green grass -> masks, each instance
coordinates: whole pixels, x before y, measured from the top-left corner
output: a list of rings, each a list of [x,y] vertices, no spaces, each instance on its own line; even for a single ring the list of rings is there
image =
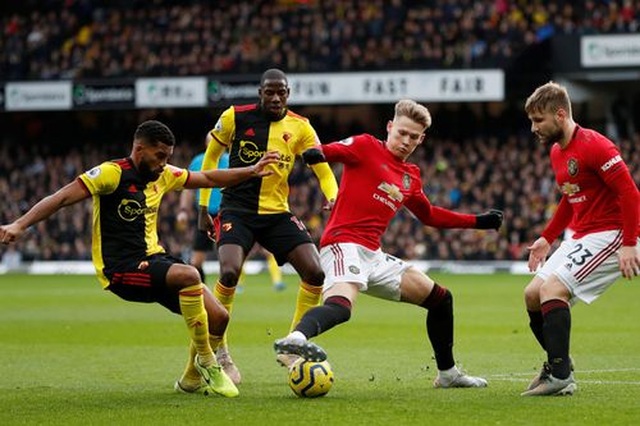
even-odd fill
[[[239,399],[174,394],[172,384],[181,372],[187,355],[187,336],[181,319],[158,306],[129,303],[101,290],[95,278],[80,276],[0,276],[0,425],[142,424],[277,425],[321,424],[326,425],[402,425],[417,424],[486,425],[640,425],[640,316],[638,283],[619,282],[592,306],[578,305],[573,310],[572,351],[580,390],[571,398],[523,398],[518,396],[545,358],[529,332],[521,294],[528,276],[439,275],[434,277],[454,292],[456,311],[456,359],[470,373],[487,376],[491,385],[486,389],[432,389],[435,368],[424,330],[424,310],[361,296],[349,323],[315,339],[328,351],[337,381],[327,397],[309,400],[299,399],[287,388],[285,371],[275,364],[271,342],[286,333],[295,298],[295,279],[287,276],[288,288],[284,293],[273,293],[265,276],[249,276],[245,291],[237,296],[230,331],[231,351],[244,376]]]

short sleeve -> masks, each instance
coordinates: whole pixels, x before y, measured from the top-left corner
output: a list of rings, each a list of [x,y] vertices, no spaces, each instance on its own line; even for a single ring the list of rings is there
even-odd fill
[[[210,133],[217,141],[221,143],[225,146],[229,146],[231,143],[235,134],[235,112],[233,107],[230,107],[223,112],[220,116],[214,127],[210,132]]]
[[[162,178],[164,179],[166,187],[166,191],[179,190],[183,189],[188,179],[189,175],[189,171],[183,168],[182,168],[168,164],[165,168],[163,172]]]
[[[78,177],[84,184],[88,190],[93,195],[100,195],[109,194],[115,191],[119,184],[122,172],[120,166],[112,162],[106,162],[85,172]]]

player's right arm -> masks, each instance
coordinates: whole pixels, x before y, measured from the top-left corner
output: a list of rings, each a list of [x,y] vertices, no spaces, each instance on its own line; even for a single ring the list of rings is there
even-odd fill
[[[4,244],[9,244],[19,239],[29,227],[49,217],[61,209],[76,203],[90,196],[86,188],[78,178],[52,194],[47,196],[34,205],[31,209],[18,219],[11,223],[0,227],[0,241]]]
[[[113,162],[106,162],[80,175],[77,179],[50,195],[44,198],[37,203],[26,213],[11,224],[0,227],[0,241],[6,245],[20,238],[27,228],[49,217],[61,209],[76,203],[93,195],[107,194],[113,192],[118,185],[121,174],[121,168]]]
[[[551,245],[569,225],[573,216],[573,211],[566,197],[562,196],[559,204],[551,219],[537,240],[526,248],[529,250],[528,267],[531,272],[535,272],[544,262],[551,248]]]
[[[542,232],[541,237],[545,239],[551,245],[564,231],[569,225],[573,216],[573,211],[565,195],[563,195],[554,214]]]

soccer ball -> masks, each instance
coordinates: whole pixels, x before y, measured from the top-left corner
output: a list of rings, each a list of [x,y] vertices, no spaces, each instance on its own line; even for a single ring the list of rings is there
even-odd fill
[[[331,367],[328,361],[318,362],[310,361],[300,358],[290,367],[288,381],[290,387],[297,396],[309,398],[321,397],[328,393],[332,386],[334,381],[334,375]]]

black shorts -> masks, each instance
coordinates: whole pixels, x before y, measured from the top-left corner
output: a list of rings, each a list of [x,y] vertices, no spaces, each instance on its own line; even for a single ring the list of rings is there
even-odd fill
[[[234,244],[242,246],[246,255],[256,242],[273,254],[278,264],[282,265],[287,262],[287,258],[290,252],[299,245],[307,243],[313,243],[308,231],[302,222],[290,213],[266,214],[245,213],[239,212],[222,210],[214,221],[216,240],[219,247],[225,244]]]
[[[213,251],[214,247],[214,241],[208,237],[208,233],[200,230],[196,226],[194,231],[193,250],[196,251],[201,251],[206,252]]]
[[[158,303],[177,314],[181,314],[178,291],[168,289],[166,282],[167,271],[174,264],[185,264],[182,260],[165,253],[148,256],[142,259],[124,262],[112,268],[105,269],[105,276],[109,279],[110,283],[106,289],[125,300],[146,303]]]

